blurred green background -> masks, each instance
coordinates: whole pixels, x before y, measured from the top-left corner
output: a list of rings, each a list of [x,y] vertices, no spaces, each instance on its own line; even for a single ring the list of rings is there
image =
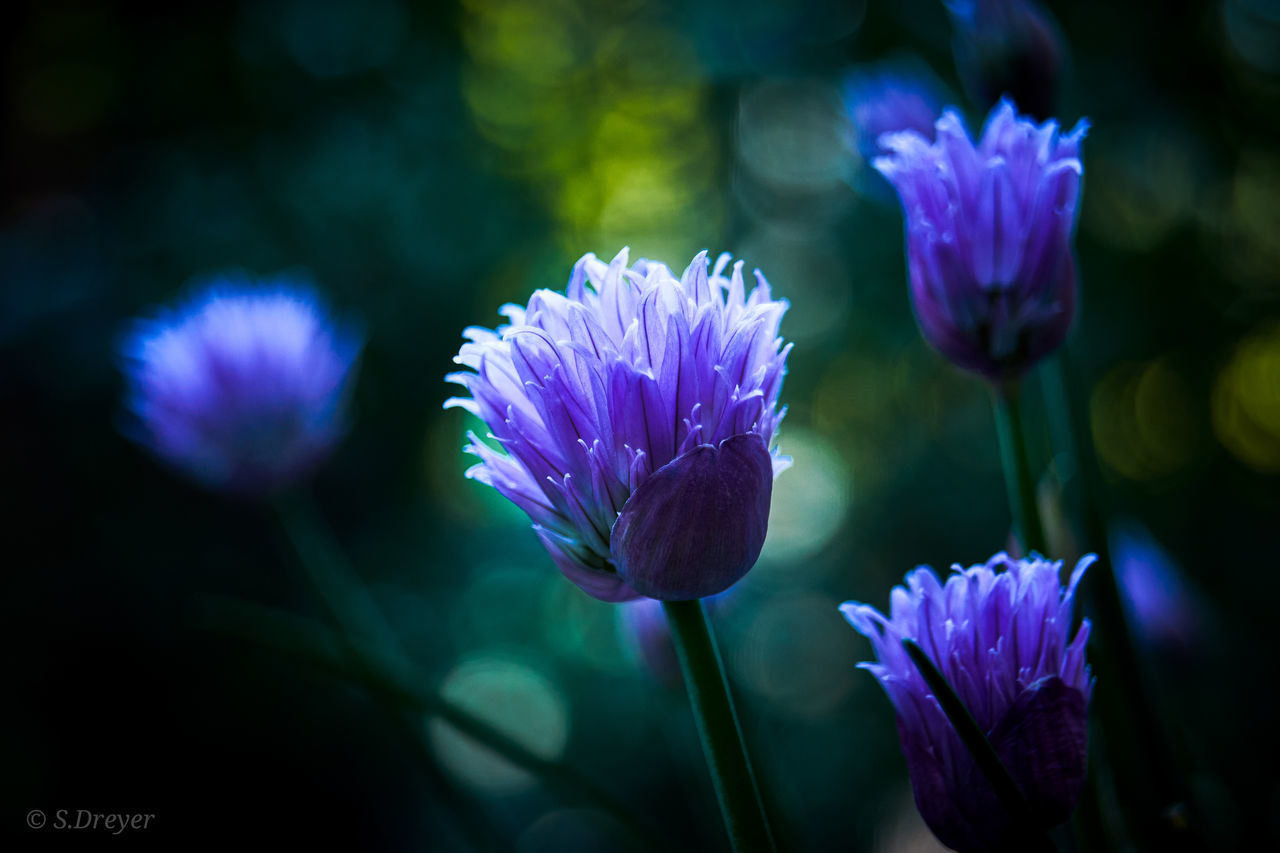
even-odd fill
[[[207,494],[173,476],[121,436],[116,343],[130,318],[188,294],[187,280],[230,268],[309,271],[340,315],[360,322],[367,335],[348,438],[313,485],[326,515],[431,684],[589,776],[690,847],[723,847],[715,806],[684,697],[655,683],[618,625],[618,608],[592,600],[561,578],[516,509],[464,475],[466,414],[440,409],[463,327],[498,323],[497,306],[564,283],[582,253],[658,258],[679,271],[700,248],[746,258],[791,305],[782,334],[793,342],[780,443],[796,464],[777,481],[762,561],[712,617],[781,836],[792,850],[934,850],[914,811],[887,699],[856,663],[871,653],[835,610],[850,597],[885,607],[891,586],[916,564],[977,563],[1005,546],[1008,518],[990,409],[982,384],[948,366],[919,339],[907,300],[900,214],[856,157],[840,105],[840,79],[859,63],[915,53],[959,96],[948,18],[940,2],[471,0],[455,3],[267,1],[231,4],[23,2],[5,12],[0,270],[0,430],[4,688],[0,711],[3,832],[25,847],[58,839],[23,826],[29,808],[155,812],[143,842],[266,840],[378,850],[467,849],[469,842],[446,790],[476,798],[501,846],[522,851],[617,850],[626,834],[614,820],[477,751],[439,724],[427,730],[444,776],[425,776],[375,701],[308,664],[203,626],[210,595],[253,601],[316,618],[323,612],[270,512]],[[1149,528],[1193,590],[1196,629],[1182,646],[1148,644],[1161,721],[1173,735],[1216,849],[1262,849],[1280,842],[1274,672],[1280,441],[1280,5],[1266,0],[1190,3],[1050,3],[1069,46],[1059,118],[1091,118],[1078,246],[1082,307],[1071,344],[1115,513]],[[1051,462],[1043,417],[1031,416],[1037,455]],[[956,101],[976,124],[988,107]]]

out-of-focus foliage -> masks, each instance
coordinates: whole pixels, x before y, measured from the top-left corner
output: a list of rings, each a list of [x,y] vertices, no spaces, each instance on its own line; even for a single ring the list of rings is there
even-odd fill
[[[792,849],[917,850],[933,844],[913,810],[888,702],[856,663],[871,652],[835,610],[847,598],[879,602],[913,565],[977,562],[1005,544],[1009,523],[985,391],[926,348],[909,313],[900,211],[871,182],[842,111],[840,83],[859,64],[912,53],[956,93],[951,24],[942,3],[516,0],[167,3],[19,3],[0,32],[5,49],[0,220],[0,425],[4,545],[3,830],[28,847],[27,809],[111,808],[157,814],[151,834],[385,849],[466,849],[470,843],[453,797],[475,797],[499,846],[522,851],[616,849],[625,833],[614,818],[544,787],[436,723],[423,723],[439,767],[424,771],[378,704],[319,669],[203,627],[209,596],[244,598],[315,618],[322,614],[269,512],[207,494],[172,476],[121,436],[117,344],[128,319],[188,294],[187,281],[236,266],[263,275],[305,269],[340,314],[360,318],[366,336],[348,436],[314,486],[335,531],[432,685],[552,758],[561,758],[690,845],[715,849],[722,832],[683,697],[656,685],[617,626],[618,613],[563,581],[517,509],[463,475],[465,414],[440,410],[463,327],[497,323],[493,307],[563,283],[573,261],[588,250],[609,258],[621,247],[680,266],[702,248],[746,258],[792,306],[781,332],[794,342],[779,445],[796,463],[778,478],[762,560],[712,615],[779,832]],[[1272,689],[1256,668],[1272,654],[1272,608],[1280,583],[1271,554],[1280,467],[1280,10],[1270,0],[1224,0],[1174,15],[1160,2],[1048,4],[1068,44],[1058,119],[1090,118],[1078,245],[1082,297],[1071,346],[1114,508],[1143,521],[1202,597],[1214,642],[1172,681],[1153,678],[1216,849],[1267,849],[1280,837]],[[1044,422],[1031,418],[1035,455],[1052,464]],[[992,105],[959,103],[973,123]]]

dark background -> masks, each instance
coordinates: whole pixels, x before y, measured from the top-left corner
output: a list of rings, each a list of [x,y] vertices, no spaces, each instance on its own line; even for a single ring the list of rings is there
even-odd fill
[[[0,541],[3,547],[0,829],[22,849],[68,836],[23,825],[29,808],[155,813],[151,827],[126,843],[275,842],[383,850],[469,848],[454,796],[474,800],[500,850],[614,849],[626,833],[610,817],[515,774],[437,728],[428,736],[442,771],[434,776],[369,695],[296,658],[207,626],[210,599],[243,599],[314,619],[324,613],[270,511],[199,491],[122,437],[117,345],[130,319],[188,295],[188,280],[231,268],[308,271],[340,314],[366,330],[350,435],[313,484],[321,508],[430,683],[574,766],[680,840],[715,849],[719,822],[683,696],[654,683],[616,622],[617,608],[591,600],[561,578],[516,510],[464,475],[466,414],[440,409],[463,327],[498,323],[497,306],[562,284],[581,253],[610,257],[623,246],[681,269],[700,248],[745,257],[793,304],[782,333],[793,341],[780,444],[796,463],[777,483],[768,545],[760,563],[713,617],[782,837],[793,849],[930,850],[912,808],[889,706],[871,677],[853,667],[871,652],[835,610],[850,597],[886,607],[890,588],[913,565],[981,562],[1006,542],[1008,519],[988,400],[979,382],[949,367],[919,340],[906,294],[899,211],[852,151],[839,112],[839,80],[857,63],[915,53],[944,81],[976,127],[989,105],[964,101],[951,56],[951,26],[940,2],[612,2],[312,3],[279,1],[241,4],[25,3],[4,12],[0,243]],[[1065,125],[1090,117],[1078,249],[1083,301],[1071,346],[1116,518],[1149,529],[1185,590],[1174,637],[1138,622],[1160,711],[1213,849],[1263,849],[1280,841],[1274,722],[1277,475],[1280,471],[1280,7],[1266,0],[1214,3],[1053,3],[1069,51],[1058,114]],[[1036,382],[1028,387],[1035,452],[1051,462]],[[1064,558],[1096,545],[1060,545]]]

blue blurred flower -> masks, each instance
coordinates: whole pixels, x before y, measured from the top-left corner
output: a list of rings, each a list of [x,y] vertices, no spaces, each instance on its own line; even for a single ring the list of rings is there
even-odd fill
[[[1199,594],[1148,530],[1136,521],[1117,524],[1110,532],[1111,552],[1117,581],[1135,637],[1147,649],[1167,657],[1173,655],[1185,662],[1203,650],[1206,627],[1206,618]]]
[[[878,142],[884,134],[912,129],[929,140],[933,140],[935,124],[942,110],[944,99],[942,87],[933,76],[918,68],[901,63],[884,63],[855,69],[846,76],[843,87],[844,103],[855,132],[857,149],[864,159],[868,160],[885,151]]]
[[[209,487],[249,496],[262,496],[297,482],[325,458],[344,431],[343,415],[360,344],[354,335],[336,329],[326,317],[313,290],[287,277],[255,284],[239,274],[221,278],[185,306],[136,323],[121,347],[131,420],[125,431],[168,463]]]
[[[643,596],[631,601],[624,602],[617,608],[619,633],[624,647],[631,649],[650,676],[661,685],[668,688],[682,687],[684,683],[677,651],[662,603],[657,600]],[[725,605],[743,587],[734,586],[704,600],[709,618]]]
[[[624,644],[635,651],[644,667],[657,682],[666,687],[673,688],[683,683],[678,655],[661,602],[651,598],[641,597],[624,603],[618,608],[619,628]]]
[[[955,110],[947,110],[936,123],[937,139],[933,143],[913,130],[889,135],[881,141],[891,152],[873,163],[897,189],[904,210],[910,287],[917,320],[927,341],[957,365],[999,379],[1018,375],[1061,344],[1073,320],[1077,286],[1072,244],[1082,172],[1079,148],[1088,126],[1082,119],[1069,135],[1060,135],[1056,121],[1038,126],[1016,114],[1013,104],[1005,99],[992,112],[976,147]]]
[[[608,602],[643,596],[666,600],[701,598],[727,589],[754,565],[765,537],[773,477],[790,463],[770,447],[782,415],[776,406],[790,345],[783,347],[777,330],[788,303],[773,300],[763,275],[756,271],[756,287],[747,296],[739,261],[728,279],[722,273],[730,257],[722,255],[709,275],[706,253],[698,254],[679,280],[661,263],[639,260],[629,269],[625,249],[608,265],[588,253],[575,266],[564,294],[538,289],[525,307],[506,305],[501,311],[511,322],[494,330],[472,327],[455,361],[470,369],[445,377],[467,388],[473,397],[446,401],[480,416],[501,448],[494,448],[471,433],[469,450],[481,459],[467,474],[497,489],[524,510],[561,571],[586,592]]]
[[[917,806],[932,831],[945,844],[961,852],[1018,849],[1015,822],[1009,818],[901,643],[904,638],[914,639],[956,690],[1020,787],[1037,819],[1047,828],[1067,820],[1084,784],[1087,760],[1086,713],[1093,686],[1084,655],[1090,624],[1084,620],[1072,640],[1072,613],[1076,587],[1094,557],[1086,557],[1075,567],[1065,593],[1059,580],[1061,565],[1038,558],[1015,560],[1002,553],[968,569],[955,566],[944,587],[930,567],[920,567],[906,576],[907,586],[893,589],[889,619],[865,603],[847,602],[840,609],[852,626],[871,641],[878,661],[859,664],[877,677],[893,704]]]
[[[1045,120],[1056,111],[1057,92],[1065,54],[1065,44],[1052,17],[1042,6],[1030,0],[943,0],[954,25],[953,52],[959,76],[971,99],[984,110],[1003,96],[1009,96],[1032,116]]]

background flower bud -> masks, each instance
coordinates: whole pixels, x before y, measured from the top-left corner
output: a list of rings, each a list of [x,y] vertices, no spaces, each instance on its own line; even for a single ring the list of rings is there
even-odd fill
[[[958,73],[968,95],[980,108],[986,109],[1006,94],[1032,116],[1043,121],[1055,113],[1066,48],[1055,20],[1042,6],[1028,0],[950,0],[945,3],[954,26],[953,51]]]
[[[890,153],[873,162],[898,191],[904,211],[910,290],[917,320],[927,342],[957,365],[995,379],[1016,376],[1057,348],[1064,340],[1074,316],[1077,285],[1072,245],[1083,168],[1078,150],[1089,125],[1083,119],[1069,134],[1060,135],[1055,120],[1038,126],[1017,114],[1013,104],[1005,99],[992,112],[976,146],[955,110],[946,110],[936,125],[936,141],[909,130],[882,138]]]
[[[206,486],[248,496],[262,496],[298,482],[325,458],[344,431],[344,412],[359,345],[354,335],[337,329],[326,317],[315,293],[308,287],[284,277],[255,284],[242,276],[224,276],[185,306],[137,323],[121,345],[130,419],[126,432],[162,459]]]

